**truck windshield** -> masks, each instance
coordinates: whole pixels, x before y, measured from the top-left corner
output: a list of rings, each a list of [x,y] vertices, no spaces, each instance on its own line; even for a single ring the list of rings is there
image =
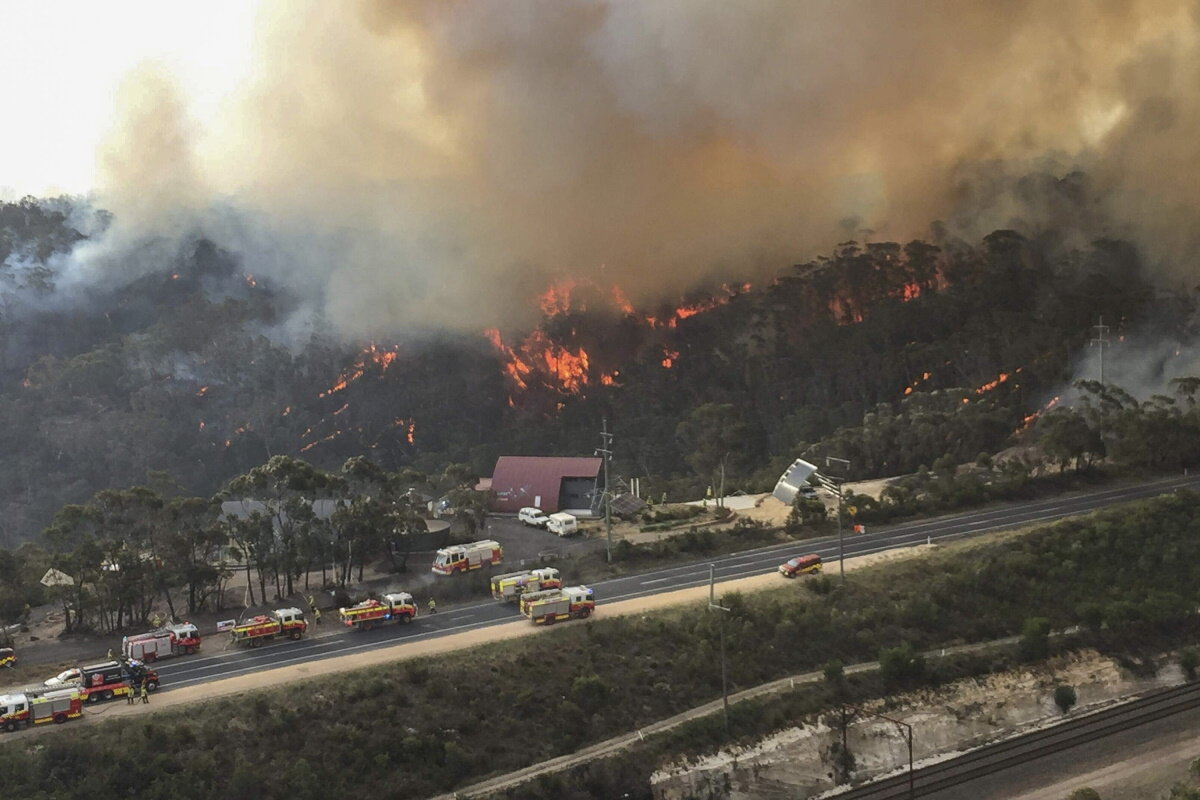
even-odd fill
[[[434,563],[439,565],[443,565],[449,563],[449,554],[445,553],[438,553]]]

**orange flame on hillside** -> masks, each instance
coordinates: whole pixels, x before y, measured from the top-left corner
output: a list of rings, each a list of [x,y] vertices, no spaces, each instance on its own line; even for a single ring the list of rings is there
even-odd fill
[[[415,419],[396,418],[394,421],[394,426],[404,428],[407,442],[410,444],[415,444]]]
[[[1001,384],[1008,381],[1010,374],[1008,373],[1000,373],[997,378],[982,385],[975,390],[976,394],[981,395],[996,388]]]
[[[200,388],[196,393],[196,397],[201,397],[205,396],[210,386],[205,385]]]
[[[371,344],[363,350],[358,360],[346,371],[340,375],[337,381],[328,389],[317,396],[323,398],[345,389],[351,383],[363,377],[371,366],[377,366],[380,372],[385,372],[398,357],[398,352],[394,350],[379,349],[375,344]]]
[[[679,351],[671,350],[664,347],[664,356],[661,361],[661,366],[666,369],[672,369],[680,355]]]
[[[546,377],[547,383],[560,391],[578,395],[593,379],[590,356],[583,347],[573,348],[553,343],[542,330],[534,330],[516,348],[505,345],[498,329],[487,329],[484,333],[494,347],[505,359],[504,370],[514,387],[520,390],[528,389],[530,378],[535,372]],[[613,375],[601,373],[597,378],[601,384],[612,385]]]
[[[930,378],[932,373],[927,371],[922,373],[921,377],[913,381],[909,386],[905,388],[904,393],[905,396],[912,394],[916,387]]]
[[[627,315],[632,316],[636,315],[635,309],[622,289],[618,285],[614,284],[611,291],[613,301],[617,308]]]

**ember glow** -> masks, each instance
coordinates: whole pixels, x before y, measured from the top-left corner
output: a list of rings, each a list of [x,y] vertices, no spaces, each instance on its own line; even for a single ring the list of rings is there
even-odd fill
[[[922,373],[921,377],[913,381],[909,386],[905,388],[904,393],[905,396],[912,394],[915,389],[921,384],[928,380],[931,376],[931,372],[926,371]]]
[[[672,369],[680,355],[679,351],[672,350],[664,348],[664,355],[661,361],[661,366],[665,369]]]

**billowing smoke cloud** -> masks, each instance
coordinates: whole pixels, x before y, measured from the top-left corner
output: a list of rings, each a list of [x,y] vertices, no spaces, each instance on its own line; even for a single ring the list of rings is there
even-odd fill
[[[134,80],[124,101],[126,121],[104,155],[106,188],[121,229],[164,234],[180,227],[180,209],[221,245],[244,254],[253,269],[311,290],[334,325],[352,336],[413,326],[494,324],[534,310],[529,298],[554,273],[582,274],[619,283],[635,298],[680,292],[707,278],[745,278],[805,258],[866,227],[875,239],[920,236],[938,218],[976,234],[1009,224],[1062,225],[1137,237],[1165,270],[1190,264],[1198,246],[1196,165],[1200,164],[1200,63],[1195,6],[1181,0],[732,3],[722,1],[380,2],[269,2],[260,11],[256,75],[223,116],[194,131],[158,74]],[[1039,169],[1086,172],[1086,198],[1066,205],[1045,201],[1043,187],[1014,178]]]

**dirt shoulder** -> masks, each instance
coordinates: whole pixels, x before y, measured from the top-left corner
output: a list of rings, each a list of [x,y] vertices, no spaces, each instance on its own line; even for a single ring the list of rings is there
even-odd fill
[[[147,714],[281,685],[409,659],[454,652],[492,642],[537,634],[555,636],[555,629],[547,631],[523,619],[511,623],[414,642],[410,641],[354,654],[296,664],[163,692],[156,694],[149,705],[108,704],[95,709],[87,708],[84,721],[90,722]],[[708,596],[708,586],[702,586],[600,606],[593,620],[642,613],[690,603],[706,603]],[[719,584],[720,592],[798,591],[803,582],[787,581],[774,573]],[[917,547],[879,553],[846,560],[847,572],[886,561],[921,557],[927,548]],[[22,736],[0,737],[0,741],[19,741],[27,737]],[[825,567],[834,575],[838,565],[834,560]]]

